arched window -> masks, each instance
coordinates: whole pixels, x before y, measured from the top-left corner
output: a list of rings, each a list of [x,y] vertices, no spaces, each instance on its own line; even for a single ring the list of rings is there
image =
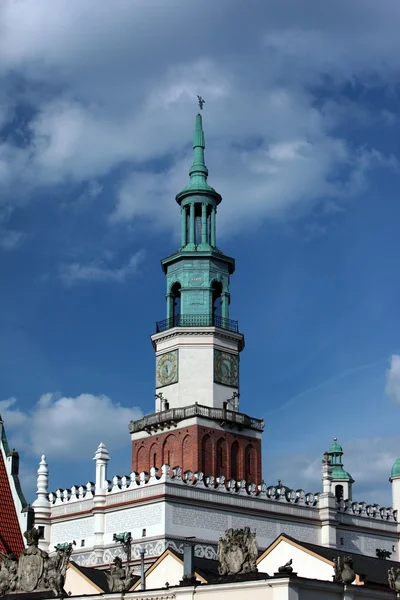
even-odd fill
[[[154,443],[151,447],[149,453],[149,466],[151,467],[160,468],[161,466],[159,463],[160,461],[158,444]]]
[[[146,458],[147,458],[146,454],[147,454],[144,446],[141,446],[138,451],[137,454],[137,460],[135,468],[139,473],[142,471],[146,471],[148,470],[148,466]]]
[[[344,489],[342,485],[336,485],[335,490],[335,494],[337,502],[338,501],[344,498]]]
[[[231,478],[232,478],[236,480],[238,479],[238,461],[239,449],[238,442],[236,441],[232,443],[231,450]]]
[[[222,475],[226,477],[227,469],[227,444],[225,438],[220,438],[217,443],[217,454],[216,452],[217,466],[216,475]]]
[[[180,465],[177,439],[175,435],[170,434],[166,439],[163,445],[163,450],[162,454],[163,458],[163,464],[166,464],[173,468]]]
[[[256,454],[254,446],[250,443],[245,450],[245,471],[244,478],[249,482],[254,482],[256,475]]]
[[[213,475],[212,470],[212,457],[213,453],[212,448],[212,440],[209,434],[206,434],[202,440],[202,471],[205,476]]]
[[[181,286],[179,282],[176,282],[171,289],[171,294],[172,308],[171,312],[172,316],[172,322],[173,320],[172,326],[180,326],[181,302]]]
[[[218,322],[222,315],[222,284],[219,282],[214,282],[212,285],[212,300],[213,316],[214,324],[218,326]]]
[[[192,442],[191,437],[188,433],[184,439],[182,445],[182,471],[183,473],[191,468],[190,451],[192,447]]]

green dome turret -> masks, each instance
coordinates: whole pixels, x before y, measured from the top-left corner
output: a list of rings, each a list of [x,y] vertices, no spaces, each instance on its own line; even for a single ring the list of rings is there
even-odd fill
[[[328,453],[331,466],[332,466],[332,475],[333,479],[348,480],[354,481],[349,472],[345,471],[343,467],[343,460],[342,462],[343,451],[342,447],[337,441],[336,436],[333,440],[334,443],[331,446]]]
[[[393,465],[391,472],[391,478],[398,477],[400,477],[400,458],[398,459],[397,459]]]
[[[338,453],[343,454],[343,450],[341,446],[337,442],[337,438],[334,438],[334,442],[331,446],[329,450],[329,454]]]

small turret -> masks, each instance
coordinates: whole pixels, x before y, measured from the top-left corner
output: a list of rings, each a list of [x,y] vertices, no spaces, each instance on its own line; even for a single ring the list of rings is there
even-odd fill
[[[35,519],[35,524],[41,533],[41,538],[39,542],[40,548],[45,551],[49,551],[50,537],[50,529],[51,523],[50,519],[51,515],[51,505],[48,496],[48,479],[49,473],[45,455],[42,455],[37,474],[37,497],[33,504]]]
[[[354,481],[350,473],[344,470],[342,457],[343,455],[343,450],[340,444],[338,444],[336,436],[328,452],[329,457],[329,461],[332,467],[331,475],[332,477],[332,491],[335,495],[337,500],[343,499],[346,500],[352,500],[352,485]]]
[[[391,476],[389,479],[392,485],[392,505],[393,509],[399,511],[400,509],[400,458],[394,462],[391,472]]]

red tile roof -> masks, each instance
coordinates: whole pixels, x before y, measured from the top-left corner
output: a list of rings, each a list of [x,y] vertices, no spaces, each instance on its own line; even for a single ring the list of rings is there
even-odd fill
[[[4,446],[4,431],[0,442],[3,448],[0,449],[0,551],[6,554],[13,552],[19,555],[24,547],[24,543],[14,502],[8,474],[3,455],[2,449],[8,450]],[[2,423],[0,423],[0,428],[2,427]]]

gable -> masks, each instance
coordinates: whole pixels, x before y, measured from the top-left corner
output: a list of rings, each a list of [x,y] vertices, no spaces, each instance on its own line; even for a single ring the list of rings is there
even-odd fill
[[[104,591],[92,581],[87,577],[70,562],[67,569],[65,581],[64,588],[68,595],[72,596],[81,595],[87,595],[99,593]]]
[[[167,582],[170,587],[179,585],[179,584],[183,577],[184,567],[182,558],[169,548],[145,571],[146,589],[157,589],[164,588]],[[139,580],[132,586],[131,591],[140,589],[140,577]],[[198,580],[205,583],[204,577],[196,572],[195,575]]]
[[[300,577],[323,580],[328,581],[332,581],[332,577],[334,573],[332,562],[311,552],[292,541],[282,538],[278,538],[278,540],[269,547],[258,559],[257,564],[259,571],[266,572],[271,576],[278,571],[278,567],[285,565],[291,558],[293,561],[292,565],[293,570]]]

